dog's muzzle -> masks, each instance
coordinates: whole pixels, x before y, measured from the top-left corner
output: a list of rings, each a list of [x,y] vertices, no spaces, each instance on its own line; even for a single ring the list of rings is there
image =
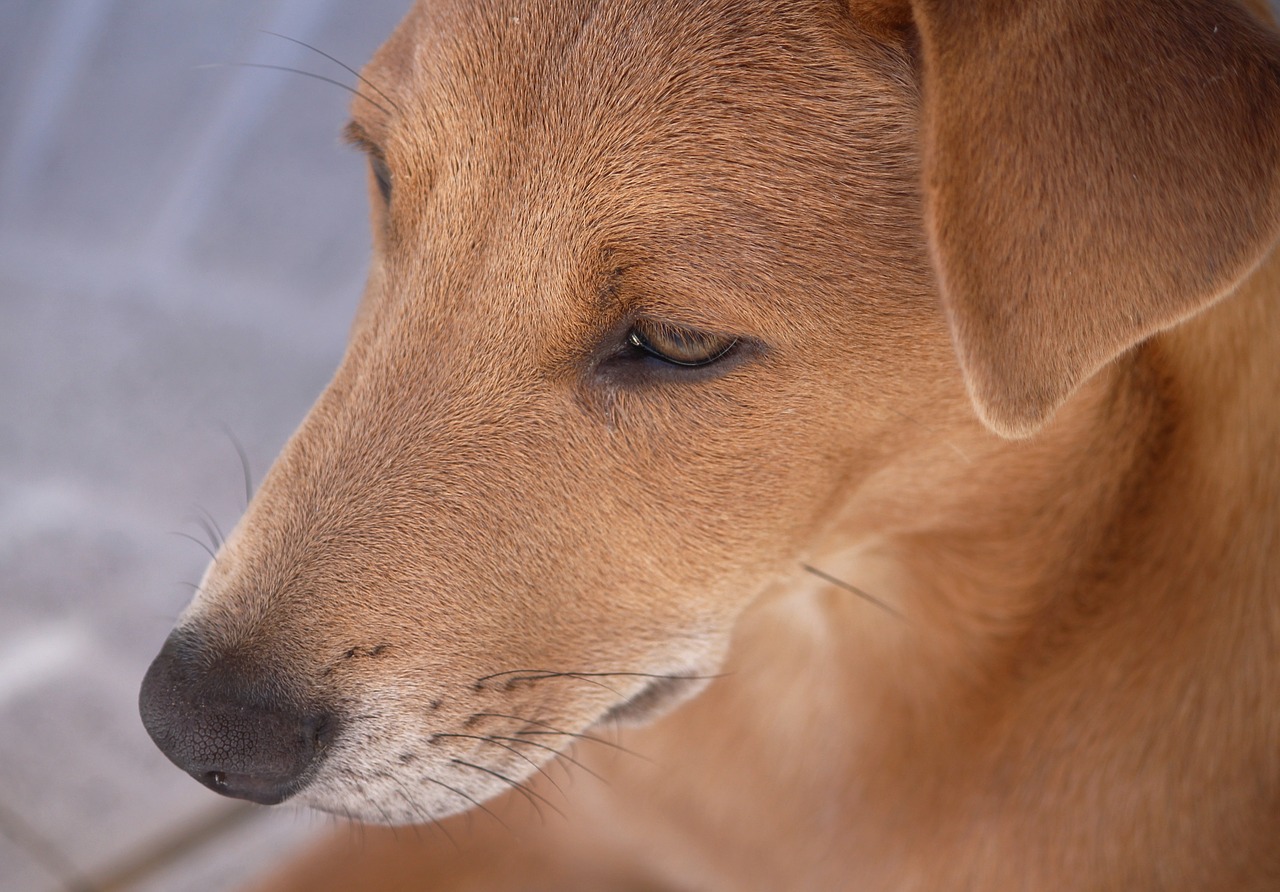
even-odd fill
[[[222,794],[267,805],[276,804],[300,791],[315,773],[328,743],[337,733],[337,722],[331,714],[271,681],[272,674],[254,670],[248,661],[210,655],[197,637],[184,629],[172,633],[143,679],[139,703],[143,724],[158,747],[170,760],[206,786]]]

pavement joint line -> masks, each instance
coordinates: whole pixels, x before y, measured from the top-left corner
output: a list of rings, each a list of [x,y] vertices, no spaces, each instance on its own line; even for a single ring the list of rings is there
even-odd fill
[[[57,878],[65,892],[103,892],[100,888],[92,883],[62,850],[34,828],[15,811],[0,800],[0,835],[6,838],[23,851],[49,873]]]
[[[82,70],[91,55],[89,49],[102,33],[102,21],[110,11],[112,0],[72,0],[61,3],[35,72],[30,79],[20,111],[16,117],[17,125],[10,130],[10,152],[0,173],[0,208],[14,207],[22,196],[36,164],[40,162],[57,125],[65,113],[65,106],[74,86],[82,80]]]
[[[179,247],[187,242],[221,192],[246,144],[258,131],[270,108],[287,86],[284,78],[265,79],[243,68],[224,85],[206,125],[196,134],[183,166],[172,182],[167,197],[154,217],[150,234],[151,257],[161,262],[179,254]],[[281,0],[268,23],[270,31],[299,34],[310,37],[328,11],[329,3],[312,0]],[[280,47],[281,42],[260,33],[254,38],[252,55],[268,51],[281,53],[289,61],[302,55],[298,47]]]
[[[267,810],[247,803],[237,803],[229,805],[221,805],[205,815],[141,847],[136,853],[101,871],[96,871],[84,889],[94,892],[121,892],[133,888],[163,870],[181,861],[186,857],[214,843],[236,828],[251,821],[260,819]]]
[[[87,632],[80,623],[70,620],[63,620],[24,630],[21,640],[7,640],[0,643],[0,708],[27,692],[38,687],[83,659],[91,643]]]
[[[145,263],[124,261],[133,251],[83,244],[54,245],[46,241],[5,234],[0,243],[0,279],[9,279],[32,289],[74,289],[79,297],[104,306],[120,305],[122,301],[160,314],[182,317],[191,328],[209,322],[259,333],[270,332],[273,349],[290,348],[298,357],[340,356],[347,328],[363,286],[364,268],[348,282],[330,289],[318,323],[314,295],[226,272],[192,267],[155,277]],[[298,319],[312,319],[317,328],[298,326]],[[236,294],[237,301],[225,301],[225,294]],[[332,329],[333,334],[321,333],[318,328]]]

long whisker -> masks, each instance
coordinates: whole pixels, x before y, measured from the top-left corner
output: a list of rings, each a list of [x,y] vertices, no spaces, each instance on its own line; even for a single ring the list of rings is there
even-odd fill
[[[801,567],[806,571],[836,586],[861,598],[879,608],[903,620],[906,618],[902,613],[885,602],[854,586],[840,579],[822,571],[806,563],[802,563]]]
[[[482,766],[455,758],[450,760],[456,764],[486,773],[500,780],[520,792],[534,807],[542,818],[542,814],[537,801],[542,802],[562,817],[566,817],[563,812],[545,797],[532,790],[525,785],[515,781],[498,772]]]
[[[397,832],[395,823],[391,818],[389,814],[378,802],[375,801],[372,803],[374,807],[384,819],[386,826],[393,827],[393,840]]]
[[[723,677],[722,675],[659,674],[636,672],[566,672],[542,669],[520,669],[494,673],[477,679],[474,686],[477,691],[483,690],[486,682],[506,677],[505,688],[509,690],[520,684],[561,678],[577,680],[594,685],[620,698],[626,696],[616,688],[599,680],[606,678],[646,678],[677,681],[690,680],[708,680]]]
[[[613,741],[587,734],[564,731],[544,722],[510,714],[503,714],[487,712],[480,712],[476,716],[503,718],[547,729],[546,731],[537,731],[523,730],[514,732],[518,735],[552,735],[572,738],[601,744],[618,750],[652,764],[657,764],[642,754],[629,749]]]
[[[625,697],[622,693],[612,686],[604,683],[597,678],[586,676],[579,676],[574,673],[555,672],[548,670],[517,670],[511,672],[500,673],[482,678],[476,681],[475,688],[481,690],[487,681],[504,676],[508,676],[504,684],[507,690],[522,682],[530,682],[554,678],[575,678],[605,690],[618,697]],[[525,672],[530,674],[519,674]]]
[[[446,789],[467,801],[480,810],[483,811],[495,820],[509,832],[514,832],[497,814],[481,802],[457,789],[428,775],[424,775],[422,779]]]
[[[262,29],[260,32],[294,43],[314,52],[338,65],[351,74],[389,103],[397,112],[402,111],[387,94],[356,70],[329,54],[308,43],[283,34]]]
[[[564,795],[564,791],[550,774],[538,763],[523,753],[511,746],[501,742],[496,738],[455,733],[441,733],[433,734],[433,738],[458,738],[475,740],[503,748],[526,762],[547,779],[557,791]]]
[[[356,838],[357,834],[361,844],[364,840],[364,826],[362,822],[357,822],[349,809],[343,807],[341,816],[333,815],[335,819],[340,817],[346,821],[348,833],[348,840],[349,842]]]
[[[546,751],[569,763],[604,783],[608,786],[609,782],[605,778],[588,767],[579,760],[570,755],[566,751],[544,744],[519,738],[502,736],[492,736],[491,740],[501,740],[528,746],[532,746]]]
[[[416,804],[411,798],[402,780],[389,772],[381,776],[390,780],[395,784],[398,794],[415,818],[419,820],[425,818],[445,835],[456,850],[459,846],[454,838],[437,818],[424,808]]]
[[[539,680],[545,678],[567,677],[583,679],[617,677],[631,677],[670,680],[709,680],[725,677],[725,673],[710,675],[703,675],[648,673],[628,671],[620,672],[566,672],[543,669],[519,669],[490,674],[477,679],[477,683],[483,683],[490,680],[507,676],[520,676],[519,680]]]
[[[221,548],[225,541],[225,537],[221,529],[216,520],[210,512],[202,507],[198,507],[199,516],[196,518],[196,522],[202,527],[211,540],[215,548]]]
[[[374,106],[388,115],[392,114],[387,108],[354,88],[337,80],[303,70],[284,66],[261,63],[233,62],[229,63],[213,63],[196,67],[201,69],[223,67],[234,67],[255,68],[288,72],[297,74],[334,85],[349,92]]]
[[[187,539],[195,543],[209,555],[212,560],[216,563],[216,554],[205,542],[187,533],[179,531],[170,531],[171,534]]]
[[[253,488],[251,469],[248,455],[243,445],[227,424],[223,423],[221,428],[232,444],[238,456],[241,466],[245,489],[245,502],[246,508],[252,499]]]
[[[936,428],[932,427],[917,419],[893,407],[887,407],[893,412],[900,417],[919,426],[926,431],[930,433],[937,434],[941,433]],[[953,442],[949,440],[942,440],[943,443],[955,452],[966,462],[972,464],[973,459],[968,455]]]

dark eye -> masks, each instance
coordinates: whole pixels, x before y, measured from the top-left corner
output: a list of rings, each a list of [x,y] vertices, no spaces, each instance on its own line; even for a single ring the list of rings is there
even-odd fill
[[[370,160],[371,168],[380,193],[384,202],[389,204],[392,190],[392,179],[390,170],[384,159],[377,155],[370,154]]]
[[[627,341],[630,346],[671,365],[693,368],[710,365],[727,356],[738,343],[738,338],[715,334],[655,321],[640,320],[633,325],[627,336]]]

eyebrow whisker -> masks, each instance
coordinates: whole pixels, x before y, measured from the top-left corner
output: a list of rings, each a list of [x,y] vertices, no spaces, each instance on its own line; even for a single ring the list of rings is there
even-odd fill
[[[391,111],[365,94],[337,80],[303,70],[284,66],[262,63],[235,62],[213,63],[195,67],[203,69],[225,67],[255,68],[288,72],[300,75],[331,84],[345,90],[362,99],[381,111],[385,114],[390,115]]]
[[[316,53],[338,65],[358,79],[362,83],[366,85],[398,112],[402,111],[390,97],[375,84],[355,69],[331,55],[308,43],[289,36],[263,29],[259,32],[292,42]]]

